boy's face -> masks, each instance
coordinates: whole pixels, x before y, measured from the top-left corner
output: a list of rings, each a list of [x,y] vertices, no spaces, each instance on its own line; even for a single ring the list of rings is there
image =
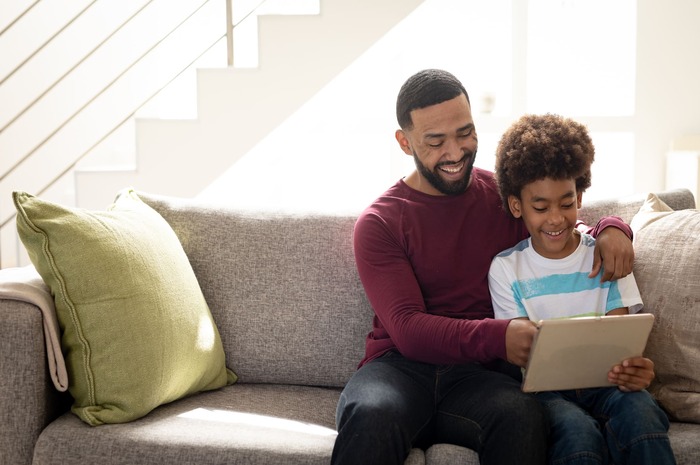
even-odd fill
[[[547,178],[527,184],[522,190],[520,199],[514,196],[509,197],[508,202],[510,210],[516,218],[522,218],[530,234],[535,251],[546,258],[557,259],[566,257],[575,251],[579,242],[578,236],[574,235],[578,209],[581,205],[582,193],[577,193],[575,179],[557,180]]]

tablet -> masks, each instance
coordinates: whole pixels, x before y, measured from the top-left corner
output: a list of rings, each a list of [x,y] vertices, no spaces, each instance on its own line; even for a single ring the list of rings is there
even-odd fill
[[[611,386],[607,379],[607,374],[613,366],[628,358],[643,355],[647,340],[653,325],[654,318],[653,314],[636,314],[565,319],[543,320],[538,323],[539,329],[533,342],[528,363],[523,377],[522,390],[526,392],[561,390]]]

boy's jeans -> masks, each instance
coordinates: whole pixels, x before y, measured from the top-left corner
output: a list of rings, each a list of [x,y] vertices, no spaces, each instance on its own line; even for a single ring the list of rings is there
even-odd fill
[[[625,393],[615,387],[537,393],[537,397],[545,406],[550,422],[550,436],[549,456],[551,465],[626,464],[634,465],[651,464],[655,465],[676,464],[667,434],[669,423],[667,417],[647,391]]]

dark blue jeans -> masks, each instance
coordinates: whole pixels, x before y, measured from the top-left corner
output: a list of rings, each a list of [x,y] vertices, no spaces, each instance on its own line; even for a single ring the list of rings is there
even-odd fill
[[[667,434],[669,423],[665,414],[647,391],[624,393],[615,387],[575,390],[537,393],[537,397],[546,408],[550,423],[550,465],[596,465],[612,463],[620,465],[661,465],[676,464]]]
[[[518,381],[501,372],[488,369],[478,364],[440,366],[410,361],[395,352],[391,352],[361,367],[347,384],[340,397],[336,417],[338,432],[331,463],[338,465],[402,465],[413,446],[426,448],[435,443],[449,443],[467,447],[478,452],[481,465],[544,464],[546,460],[547,422],[542,406],[532,395],[522,393]]]

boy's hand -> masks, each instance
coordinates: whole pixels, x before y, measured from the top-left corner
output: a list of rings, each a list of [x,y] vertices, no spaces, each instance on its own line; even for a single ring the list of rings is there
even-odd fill
[[[537,327],[535,323],[525,318],[518,318],[510,320],[506,330],[506,349],[507,361],[519,367],[525,367],[529,357],[530,350],[534,337],[537,332]]]
[[[617,385],[621,391],[626,392],[639,391],[648,388],[655,376],[654,369],[654,364],[650,359],[642,357],[636,357],[625,360],[619,365],[614,366],[608,374],[608,381]]]
[[[588,278],[594,278],[600,271],[602,265],[603,273],[601,278],[601,282],[610,281],[622,278],[630,274],[632,271],[634,259],[634,250],[632,242],[626,234],[621,230],[614,227],[607,227],[599,233],[595,244],[593,268]]]

